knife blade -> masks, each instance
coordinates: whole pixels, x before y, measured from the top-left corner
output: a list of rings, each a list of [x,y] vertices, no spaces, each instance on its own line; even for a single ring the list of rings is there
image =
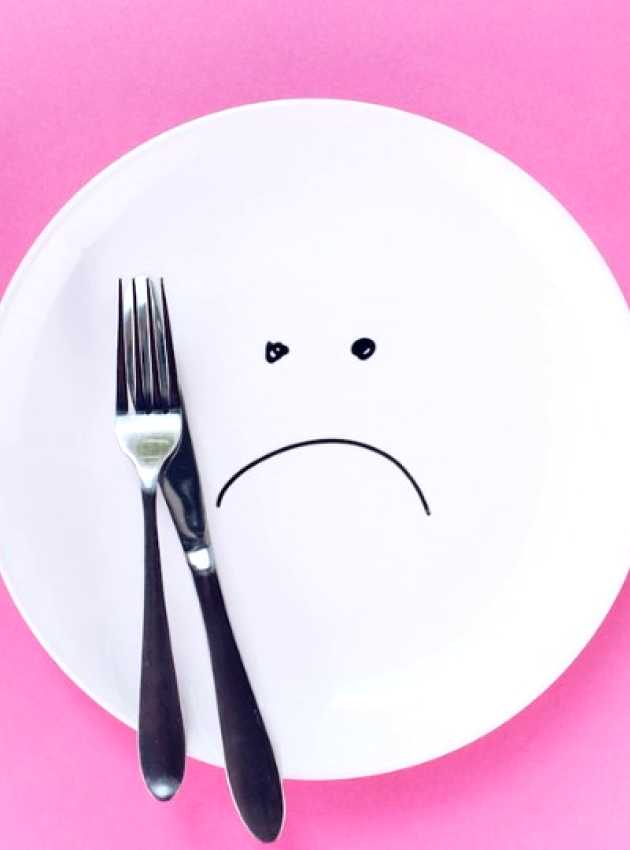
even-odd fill
[[[204,622],[210,653],[228,783],[237,809],[246,827],[262,842],[271,842],[277,838],[283,826],[284,804],[282,785],[273,750],[241,657],[228,616],[219,581],[216,562],[208,528],[200,478],[182,397],[183,427],[181,442],[162,474],[160,484],[191,571]]]

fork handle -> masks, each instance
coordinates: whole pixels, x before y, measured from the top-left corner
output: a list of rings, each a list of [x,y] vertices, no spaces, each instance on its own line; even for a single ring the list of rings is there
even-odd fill
[[[185,761],[185,738],[165,604],[157,530],[156,507],[156,491],[142,489],[145,544],[144,608],[139,716],[139,748],[141,768],[147,786],[156,799],[169,800],[177,791],[183,778]]]
[[[265,842],[273,841],[278,835],[283,825],[284,809],[282,786],[273,751],[231,628],[217,574],[215,569],[200,571],[192,571],[208,638],[228,781],[237,807],[246,825],[256,837]]]

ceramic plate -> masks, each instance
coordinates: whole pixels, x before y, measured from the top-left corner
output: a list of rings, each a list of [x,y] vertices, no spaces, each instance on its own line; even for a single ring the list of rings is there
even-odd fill
[[[93,180],[51,222],[23,261],[3,302],[0,323],[2,477],[0,481],[0,562],[10,593],[40,642],[72,679],[113,715],[134,726],[137,712],[142,598],[142,522],[138,481],[115,441],[113,425],[117,279],[134,273],[165,277],[178,358],[228,610],[285,777],[336,778],[384,772],[430,759],[474,740],[517,713],[554,681],[590,639],[619,591],[630,562],[630,325],[625,301],[601,257],[569,214],[537,183],[501,156],[452,129],[400,111],[352,102],[303,100],[260,104],[212,115],[170,131],[132,152]],[[220,765],[221,751],[207,648],[193,585],[163,503],[159,515],[167,599],[190,755]]]

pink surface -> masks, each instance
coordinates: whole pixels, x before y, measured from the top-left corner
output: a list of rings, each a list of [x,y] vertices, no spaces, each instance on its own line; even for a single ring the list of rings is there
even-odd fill
[[[59,207],[90,177],[133,146],[178,123],[234,104],[281,97],[330,96],[374,101],[427,115],[459,128],[506,154],[536,177],[570,209],[601,250],[627,294],[630,290],[630,8],[626,0],[561,0],[537,5],[528,0],[441,0],[425,4],[406,0],[180,0],[171,8],[163,2],[24,0],[3,6],[0,39],[0,293],[33,239]],[[433,763],[386,776],[333,783],[287,782],[288,820],[279,846],[287,850],[416,848],[478,850],[591,850],[627,848],[630,838],[630,590],[627,586],[599,633],[560,681],[518,717],[485,739]],[[138,776],[134,735],[89,700],[57,668],[32,637],[0,585],[0,846],[19,850],[68,850],[245,848],[255,846],[234,815],[221,771],[190,761],[185,785],[174,803],[162,806],[149,798]]]

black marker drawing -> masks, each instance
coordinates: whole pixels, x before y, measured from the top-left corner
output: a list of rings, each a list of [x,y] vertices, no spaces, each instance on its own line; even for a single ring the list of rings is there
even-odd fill
[[[289,348],[281,342],[272,343],[270,341],[266,343],[265,356],[268,363],[274,363],[289,353]]]
[[[371,451],[385,458],[395,465],[409,481],[419,498],[426,514],[430,515],[429,506],[420,487],[413,476],[400,461],[385,451],[369,444],[350,439],[338,438],[318,438],[294,443],[274,450],[250,462],[244,466],[228,479],[221,489],[217,497],[216,506],[220,507],[226,492],[235,481],[252,468],[265,461],[285,452],[308,446],[324,444],[338,444],[357,447]]]
[[[361,360],[365,360],[371,357],[374,353],[376,349],[376,343],[372,339],[365,337],[355,340],[351,347],[351,353]]]

